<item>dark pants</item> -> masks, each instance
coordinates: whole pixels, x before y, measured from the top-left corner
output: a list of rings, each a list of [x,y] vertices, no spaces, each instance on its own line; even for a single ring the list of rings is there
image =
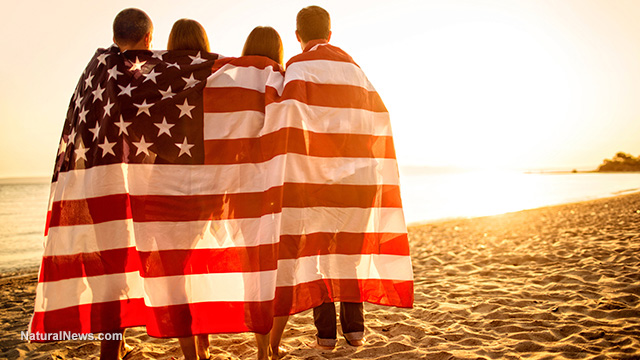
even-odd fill
[[[319,344],[325,346],[335,346],[337,337],[336,310],[334,303],[325,303],[313,309],[314,317],[314,323],[318,332],[317,336]],[[340,321],[343,334],[347,340],[351,341],[358,340],[362,340],[364,335],[364,320],[363,303],[340,302]]]

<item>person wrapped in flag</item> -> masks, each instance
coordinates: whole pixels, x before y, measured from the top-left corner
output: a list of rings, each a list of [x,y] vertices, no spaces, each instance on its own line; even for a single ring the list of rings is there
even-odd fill
[[[362,346],[364,329],[363,302],[407,308],[413,304],[413,276],[406,228],[400,196],[398,173],[388,112],[379,96],[361,69],[345,51],[330,44],[331,31],[329,13],[318,6],[310,6],[298,12],[296,36],[304,51],[287,62],[283,92],[277,103],[267,106],[266,123],[287,123],[281,127],[287,129],[287,158],[283,196],[276,297],[276,318],[271,337],[271,345],[277,358],[280,339],[289,315],[313,308],[317,335],[314,347],[331,350],[336,344],[336,316],[334,302],[341,302],[340,319],[343,334],[350,345]]]
[[[36,294],[35,308],[29,331],[33,333],[54,333],[62,331],[77,333],[121,332],[128,327],[145,326],[150,336],[186,338],[202,334],[241,332],[268,333],[272,325],[281,207],[281,186],[271,192],[270,178],[280,184],[282,175],[266,176],[274,165],[282,174],[282,162],[264,162],[260,150],[265,104],[276,96],[283,85],[280,65],[266,58],[253,61],[228,59],[213,65],[219,55],[195,50],[149,51],[151,24],[149,19],[146,35],[146,48],[128,48],[117,46],[98,50],[83,73],[72,98],[64,125],[52,181],[45,247]],[[258,145],[257,151],[246,144]]]

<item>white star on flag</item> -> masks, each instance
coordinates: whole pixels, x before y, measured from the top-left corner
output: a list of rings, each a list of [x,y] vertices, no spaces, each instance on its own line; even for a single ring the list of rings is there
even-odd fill
[[[69,140],[68,144],[72,144],[75,143],[75,139],[77,134],[75,127],[73,127],[71,132],[69,136]]]
[[[128,95],[130,98],[132,95],[131,91],[135,89],[138,87],[133,86],[130,84],[129,84],[125,87],[118,85],[118,86],[121,90],[118,96],[124,95]]]
[[[178,69],[180,69],[180,67],[178,63],[167,63],[167,70],[170,67],[174,67]]]
[[[185,89],[189,89],[187,88],[194,87],[199,82],[198,80],[194,78],[193,73],[192,73],[189,78],[182,78],[186,83],[184,90]]]
[[[132,104],[137,107],[138,107],[138,111],[136,115],[137,116],[144,112],[145,113],[149,116],[151,116],[149,108],[154,105],[154,103],[150,104],[147,104],[145,99],[142,104]]]
[[[182,105],[175,104],[180,110],[180,115],[177,117],[180,118],[185,115],[190,116],[188,117],[192,118],[191,111],[196,106],[192,106],[188,104],[188,100],[186,98],[185,101]]]
[[[158,90],[161,94],[162,95],[162,99],[160,100],[164,100],[170,98],[171,98],[176,94],[172,92],[171,86],[170,85],[166,91],[163,91],[159,89]]]
[[[159,60],[163,61],[163,55],[167,53],[169,51],[163,50],[154,50],[153,53],[152,57],[155,58],[159,59]]]
[[[145,142],[144,138],[144,134],[141,138],[140,142],[133,142],[137,149],[136,154],[136,156],[140,154],[140,153],[144,153],[148,156],[150,155],[149,152],[148,148],[154,144]]]
[[[183,143],[175,143],[175,144],[180,150],[178,157],[182,156],[184,154],[188,154],[190,158],[192,156],[190,152],[190,149],[196,145],[190,144],[188,144],[187,139],[185,136]]]
[[[83,98],[79,97],[77,99],[76,97],[75,104],[75,108],[79,109],[81,106],[81,104],[83,100]]]
[[[91,74],[85,79],[85,91],[88,88],[92,88],[92,81],[95,75]]]
[[[80,160],[81,158],[87,161],[86,153],[90,150],[89,149],[84,147],[82,143],[80,143],[79,147],[75,149],[76,159],[76,161]]]
[[[140,62],[138,58],[139,57],[136,57],[136,61],[129,70],[132,72],[136,71],[137,70],[142,70],[142,68],[146,63],[147,61]]]
[[[88,130],[94,134],[93,141],[97,140],[98,138],[99,133],[100,129],[100,124],[97,122],[95,127],[91,129]]]
[[[106,58],[110,55],[106,53],[105,53],[98,56],[97,55],[97,59],[100,65],[101,64],[102,64],[106,66]]]
[[[111,108],[116,104],[110,102],[110,98],[108,98],[107,104],[105,104],[104,108],[105,116],[111,116],[110,113]]]
[[[192,60],[191,64],[189,65],[195,65],[203,63],[207,61],[206,59],[201,58],[201,54],[199,51],[198,53],[195,57],[193,56],[189,56]]]
[[[93,102],[95,102],[99,98],[101,102],[103,99],[103,92],[106,90],[103,88],[101,88],[101,84],[98,84],[97,88],[91,93],[94,95],[94,99]]]
[[[122,73],[117,70],[117,66],[114,65],[113,67],[106,71],[109,75],[107,81],[108,81],[112,78],[116,80],[117,80],[118,75],[123,75],[123,73]]]
[[[167,117],[163,117],[163,119],[162,123],[154,123],[155,126],[159,128],[158,135],[157,134],[158,137],[163,134],[165,134],[171,137],[170,129],[174,126],[176,125],[167,123],[166,118]]]
[[[61,139],[60,145],[59,146],[58,155],[62,155],[66,150],[67,144],[64,139]]]
[[[144,74],[145,79],[143,82],[143,83],[149,80],[157,84],[156,77],[162,74],[160,73],[156,73],[154,68],[148,74]]]
[[[98,145],[102,150],[102,156],[103,158],[108,154],[115,156],[115,151],[114,153],[113,148],[116,144],[116,142],[110,143],[106,137],[105,136],[104,143],[102,144],[98,144]]]
[[[79,121],[78,123],[86,122],[86,116],[89,112],[89,110],[87,110],[83,109],[78,116]]]
[[[114,124],[119,127],[119,134],[117,135],[122,135],[123,133],[127,135],[129,135],[128,132],[127,127],[131,125],[131,122],[124,122],[122,115],[120,117],[120,121],[117,123]]]

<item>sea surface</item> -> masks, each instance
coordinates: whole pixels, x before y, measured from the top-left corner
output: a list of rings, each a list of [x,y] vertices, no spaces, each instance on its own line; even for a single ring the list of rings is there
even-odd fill
[[[425,168],[401,168],[401,189],[406,219],[409,225],[451,218],[486,216],[546,206],[612,196],[629,192],[640,191],[640,173],[626,173],[530,174],[519,172],[440,171]],[[44,178],[34,179],[0,179],[0,273],[6,273],[38,265],[42,256],[44,227],[49,193],[49,180]]]

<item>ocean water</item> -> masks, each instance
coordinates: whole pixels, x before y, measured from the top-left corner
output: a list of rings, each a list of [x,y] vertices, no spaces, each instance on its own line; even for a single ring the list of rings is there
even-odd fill
[[[601,174],[593,173],[565,174],[527,174],[519,172],[446,172],[412,168],[401,170],[401,188],[406,219],[409,225],[443,219],[491,215],[551,205],[605,197],[640,190],[640,173]],[[49,192],[49,181],[44,179],[0,179],[0,274],[39,265],[43,250],[43,236]]]

